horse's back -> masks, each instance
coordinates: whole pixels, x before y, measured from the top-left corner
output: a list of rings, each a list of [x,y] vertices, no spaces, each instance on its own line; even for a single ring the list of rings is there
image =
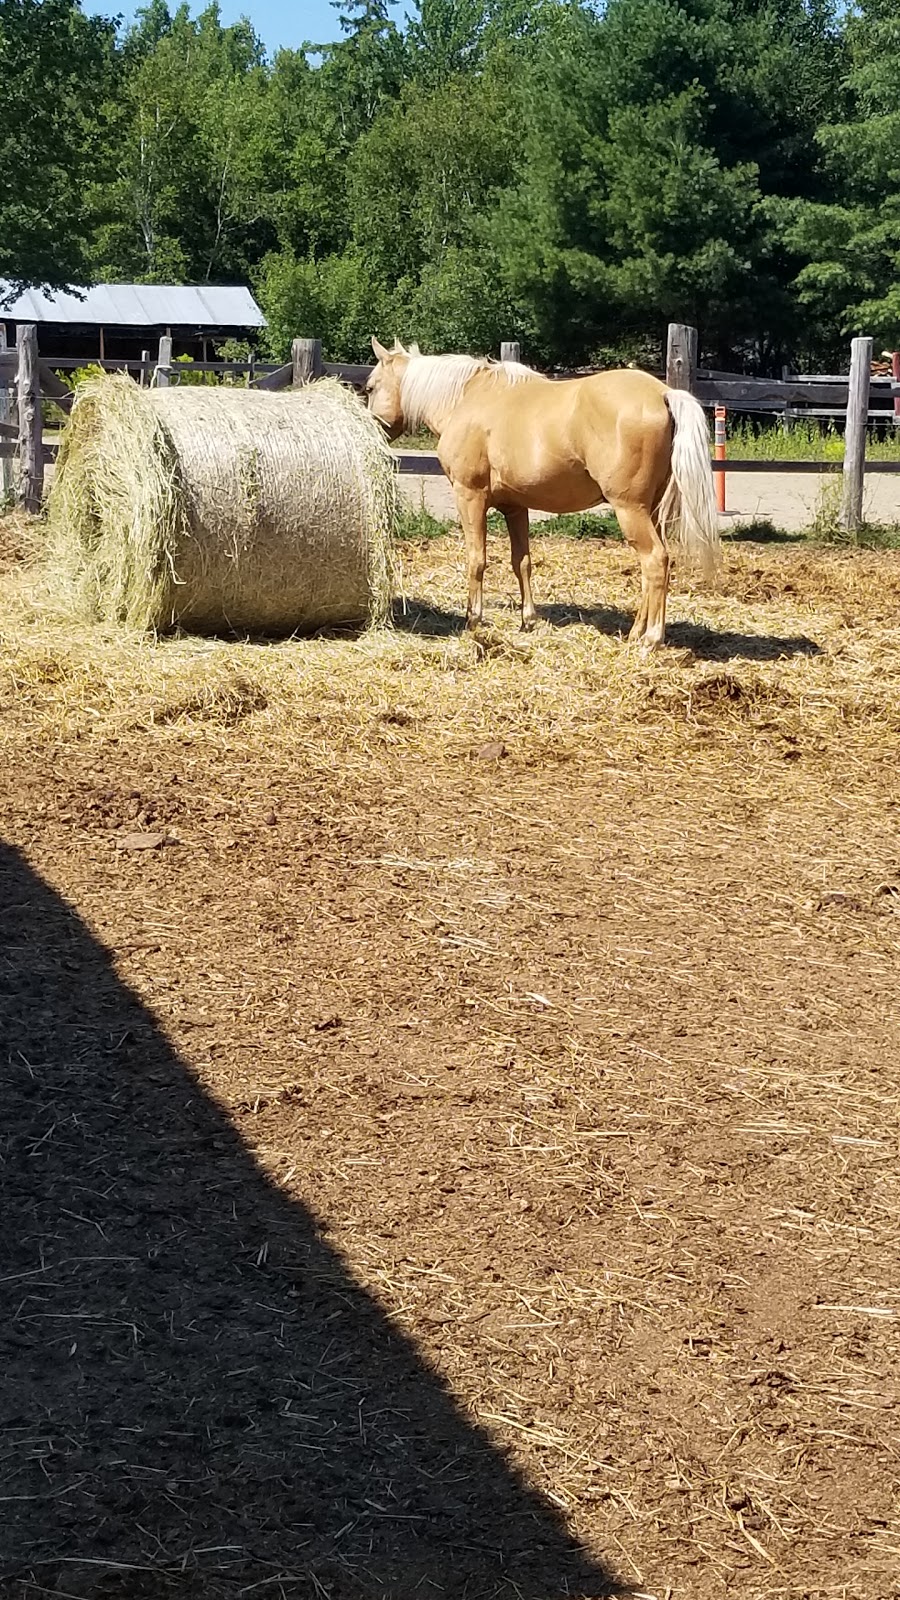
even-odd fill
[[[671,423],[665,403],[665,386],[653,376],[636,369],[621,369],[558,382],[539,375],[513,382],[505,381],[500,368],[472,379],[439,444],[442,463],[453,481],[484,486],[498,505],[504,497],[510,502],[545,510],[585,509],[638,479],[661,484],[667,472]]]
[[[669,418],[665,402],[666,386],[653,375],[637,369],[619,369],[563,380],[553,380],[536,373],[530,377],[511,382],[505,380],[500,366],[478,376],[469,383],[456,413],[465,428],[480,427],[494,434],[508,425],[518,430],[532,425],[551,432],[562,429],[567,435],[585,420],[593,427],[607,425],[618,428],[629,422],[644,426],[656,423],[668,426]]]

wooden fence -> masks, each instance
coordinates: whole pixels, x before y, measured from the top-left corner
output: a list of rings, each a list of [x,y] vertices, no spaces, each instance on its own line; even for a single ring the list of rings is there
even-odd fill
[[[843,474],[842,520],[850,530],[861,522],[865,473],[900,473],[900,462],[865,462],[866,426],[874,421],[900,424],[900,354],[894,356],[891,376],[872,375],[872,339],[856,339],[852,342],[850,375],[785,375],[781,380],[757,379],[740,374],[701,369],[697,364],[698,332],[685,324],[669,326],[665,378],[670,387],[688,389],[707,407],[723,406],[732,411],[776,414],[785,418],[805,415],[845,419],[845,462],[786,460],[713,460],[713,473],[790,472]],[[41,508],[45,462],[55,459],[56,444],[42,439],[42,400],[51,400],[66,414],[71,408],[73,395],[57,373],[86,365],[73,359],[39,358],[35,325],[19,328],[17,349],[5,349],[5,334],[0,340],[0,483],[4,499],[11,498],[13,458],[18,461],[18,501],[33,513]],[[145,350],[140,360],[91,362],[108,370],[126,370],[141,384],[167,385],[191,374],[216,374],[259,389],[278,390],[332,375],[362,390],[373,368],[369,365],[324,362],[320,340],[295,338],[291,362],[281,365],[254,362],[172,362],[172,338],[162,337],[155,355]],[[441,475],[438,457],[428,452],[397,453],[398,472],[419,475]],[[520,345],[512,340],[501,345],[501,359],[520,359]],[[16,422],[10,418],[9,391],[16,395]],[[574,375],[557,371],[556,379]]]

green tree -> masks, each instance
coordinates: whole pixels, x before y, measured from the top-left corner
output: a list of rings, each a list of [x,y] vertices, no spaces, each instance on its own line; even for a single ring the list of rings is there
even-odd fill
[[[391,320],[385,289],[372,270],[366,253],[353,245],[339,255],[299,258],[288,250],[272,253],[263,263],[255,282],[268,322],[266,342],[275,359],[287,359],[294,336],[321,337],[331,360],[363,361],[371,358],[370,337]]]
[[[0,73],[4,87],[0,103],[0,274],[18,287],[27,284],[59,287],[87,280],[89,220],[87,200],[89,177],[107,161],[108,104],[113,88],[116,56],[114,25],[107,21],[86,18],[75,0],[0,0]]]
[[[245,277],[260,248],[273,240],[259,237],[261,220],[260,193],[265,181],[266,149],[260,130],[268,83],[261,47],[248,23],[223,28],[216,4],[192,21],[185,4],[168,21],[164,5],[145,11],[125,44],[129,65],[118,107],[116,177],[93,191],[97,225],[94,253],[100,273],[146,281]]]
[[[872,334],[893,348],[900,347],[900,102],[900,13],[895,0],[861,0],[860,9],[848,24],[849,69],[843,85],[843,118],[825,122],[819,132],[823,168],[830,182],[832,199],[796,206],[790,236],[793,247],[807,259],[797,278],[800,297],[813,313],[821,340],[836,332]]]
[[[482,42],[487,20],[487,7],[483,0],[419,0],[416,16],[410,22],[408,33],[411,55],[412,70],[417,81],[428,86],[439,84],[460,73],[474,71],[483,60]]]
[[[304,51],[278,52],[269,75],[268,89],[262,109],[261,143],[265,153],[265,169],[260,178],[260,202],[278,245],[286,250],[292,259],[337,254],[350,239],[346,210],[346,150],[336,109],[320,70],[312,68]]]
[[[797,314],[790,287],[793,269],[770,201],[808,191],[815,178],[814,133],[821,95],[816,74],[794,74],[793,57],[809,52],[823,71],[836,49],[835,33],[824,8],[813,16],[803,0],[779,0],[771,7],[730,0],[612,0],[602,18],[572,10],[533,76],[523,175],[500,209],[495,232],[507,282],[515,297],[527,303],[541,347],[575,356],[673,319],[695,322],[714,352],[754,339],[765,360],[790,337]]]
[[[349,204],[353,235],[383,286],[395,322],[403,325],[410,336],[441,348],[483,344],[485,332],[509,329],[503,294],[496,291],[496,256],[483,231],[483,218],[514,173],[512,132],[506,101],[494,93],[489,76],[481,77],[476,93],[468,76],[458,75],[431,89],[413,82],[358,143],[351,158]],[[384,173],[391,173],[390,192],[386,192]]]
[[[382,108],[396,97],[407,75],[408,63],[405,41],[388,13],[386,0],[348,0],[348,9],[342,9],[342,0],[333,0],[345,38],[334,45],[325,47],[320,70],[325,101],[330,104],[342,143],[349,146],[372,125]]]

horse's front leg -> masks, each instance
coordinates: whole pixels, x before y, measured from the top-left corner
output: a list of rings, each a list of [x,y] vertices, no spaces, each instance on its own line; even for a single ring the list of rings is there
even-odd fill
[[[486,564],[488,495],[485,491],[466,488],[460,485],[453,485],[464,536],[468,587],[467,624],[471,629],[481,623],[483,612],[483,581]]]
[[[529,514],[527,508],[502,508],[509,533],[511,550],[511,563],[519,585],[521,601],[521,623],[523,630],[530,631],[538,618],[531,590],[531,560],[529,534]]]

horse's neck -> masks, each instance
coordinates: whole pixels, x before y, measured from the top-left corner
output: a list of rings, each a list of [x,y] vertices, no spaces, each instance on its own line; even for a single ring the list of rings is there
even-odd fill
[[[439,437],[474,379],[484,378],[490,381],[501,380],[514,384],[526,380],[548,381],[528,367],[516,362],[493,363],[484,359],[458,355],[430,357],[417,355],[410,358],[402,380],[401,397],[406,425],[411,428],[426,426]]]
[[[402,379],[401,398],[406,425],[411,428],[424,426],[439,436],[459,403],[470,379],[486,365],[476,358],[458,355],[440,356],[415,356],[410,358]]]

